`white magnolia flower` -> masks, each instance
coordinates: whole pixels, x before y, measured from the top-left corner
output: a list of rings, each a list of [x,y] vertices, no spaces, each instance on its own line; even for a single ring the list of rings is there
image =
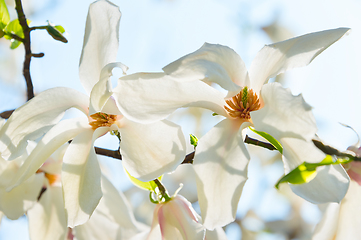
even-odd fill
[[[64,156],[62,172],[62,184],[64,195],[64,202],[67,213],[69,227],[74,227],[87,221],[102,197],[101,182],[101,173],[94,148],[94,142],[98,137],[115,130],[119,131],[122,137],[121,146],[124,166],[131,175],[143,181],[148,181],[156,178],[166,172],[173,171],[185,157],[185,142],[183,134],[179,126],[166,120],[159,121],[145,125],[130,121],[121,114],[110,96],[112,95],[110,78],[112,69],[119,66],[124,72],[127,68],[120,63],[110,63],[115,61],[118,45],[119,23],[121,14],[117,6],[105,0],[100,0],[90,5],[86,26],[84,43],[80,65],[80,80],[90,97],[69,88],[53,88],[41,93],[15,111],[0,131],[0,154],[9,161],[21,155],[25,148],[28,140],[36,139],[45,134],[9,184],[8,191],[17,186],[33,175],[53,152],[65,143],[72,140]],[[60,121],[65,111],[72,107],[78,108],[84,113],[83,117]]]
[[[257,130],[269,133],[283,145],[283,157],[286,174],[303,162],[320,162],[326,156],[316,148],[311,141],[317,131],[316,124],[309,105],[304,101],[302,96],[293,96],[289,90],[285,89],[278,83],[264,84],[271,78],[292,68],[306,66],[319,54],[349,31],[346,27],[309,34],[266,46],[259,52],[253,62],[248,72],[240,56],[231,49],[220,45],[206,44],[195,52],[185,56],[163,68],[165,73],[134,74],[123,77],[118,81],[118,85],[114,90],[116,101],[123,114],[134,121],[150,122],[164,118],[179,107],[195,106],[207,108],[227,118],[218,124],[199,140],[194,161],[194,166],[197,176],[198,197],[205,226],[209,229],[224,225],[234,220],[238,202],[247,177],[247,167],[250,157],[243,141],[244,137],[243,129],[251,125]],[[307,184],[291,186],[294,192],[313,203],[338,202],[343,198],[347,191],[349,180],[341,166],[328,166],[319,172],[316,178]],[[227,97],[198,79],[216,83],[228,91]],[[130,103],[129,99],[135,99]],[[126,96],[130,98],[120,98]]]

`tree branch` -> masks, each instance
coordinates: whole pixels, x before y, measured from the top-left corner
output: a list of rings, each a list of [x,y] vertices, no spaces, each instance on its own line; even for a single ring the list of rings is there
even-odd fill
[[[252,138],[247,135],[246,136],[246,137],[244,141],[245,143],[254,145],[263,147],[264,148],[271,150],[277,150],[272,144],[260,141],[256,139]]]
[[[312,140],[314,144],[314,145],[324,153],[326,154],[335,156],[340,157],[345,157],[351,159],[355,161],[361,161],[361,157],[350,155],[352,154],[341,152],[338,150],[328,145],[325,145],[320,141],[314,139]]]
[[[6,119],[10,118],[11,115],[15,110],[16,109],[12,110],[5,111],[1,113],[0,112],[0,117]]]
[[[15,8],[18,16],[19,22],[23,30],[24,34],[24,38],[22,42],[23,42],[25,50],[25,58],[23,68],[23,74],[26,82],[27,90],[27,99],[29,100],[34,97],[34,91],[30,73],[30,64],[32,55],[31,50],[30,31],[23,9],[21,0],[15,0]]]

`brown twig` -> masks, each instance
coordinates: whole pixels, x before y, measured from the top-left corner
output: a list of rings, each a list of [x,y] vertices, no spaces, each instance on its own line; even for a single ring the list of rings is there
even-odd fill
[[[254,145],[263,147],[264,148],[271,150],[277,150],[272,144],[260,141],[256,139],[252,138],[247,135],[246,136],[246,137],[244,141],[245,143]]]
[[[30,73],[30,65],[32,54],[31,50],[30,31],[23,9],[21,0],[15,0],[15,8],[18,16],[19,22],[23,30],[24,34],[24,38],[22,42],[23,42],[25,50],[25,58],[23,68],[23,74],[26,82],[27,90],[27,99],[29,100],[34,97],[34,91]]]
[[[361,158],[357,156],[354,156],[348,153],[342,152],[328,145],[325,145],[320,141],[313,139],[312,141],[316,147],[322,151],[322,152],[326,154],[335,156],[340,157],[345,157],[351,159],[355,161],[361,161]]]
[[[1,113],[0,112],[0,117],[6,119],[10,118],[11,114],[15,111],[15,109],[13,110],[8,110]]]
[[[120,150],[112,150],[96,147],[95,146],[95,150],[96,154],[110,157],[120,160],[122,160],[122,156],[119,151]]]

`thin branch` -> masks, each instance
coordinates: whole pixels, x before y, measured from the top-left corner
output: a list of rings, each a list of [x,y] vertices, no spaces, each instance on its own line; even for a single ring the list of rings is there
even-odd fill
[[[24,42],[24,39],[15,34],[7,32],[4,32],[4,34],[18,41],[23,42]]]
[[[260,141],[256,139],[252,138],[247,135],[246,136],[246,137],[244,141],[245,143],[254,145],[263,147],[264,148],[271,150],[277,150],[272,144]]]
[[[320,141],[314,139],[312,140],[315,146],[319,149],[326,154],[335,156],[340,157],[345,157],[351,159],[355,161],[361,161],[361,157],[355,156],[348,153],[342,152],[328,145],[325,145]]]
[[[10,118],[11,115],[15,110],[16,109],[12,110],[5,111],[1,113],[0,112],[0,117],[6,119]]]
[[[18,17],[19,21],[24,33],[24,38],[22,42],[23,42],[25,50],[25,58],[23,68],[23,74],[26,82],[27,90],[27,99],[29,100],[34,97],[34,91],[30,73],[30,65],[32,54],[31,50],[30,31],[23,9],[21,0],[15,0],[15,7]]]
[[[95,150],[98,155],[101,155],[111,157],[117,159],[122,160],[122,157],[119,151],[120,150],[112,150],[95,147]],[[264,142],[248,137],[248,135],[247,134],[244,142],[246,143],[255,145],[260,146],[266,148],[270,150],[277,150],[273,145],[268,143]],[[195,151],[192,152],[186,155],[182,163],[180,164],[193,164],[194,157],[195,155]]]

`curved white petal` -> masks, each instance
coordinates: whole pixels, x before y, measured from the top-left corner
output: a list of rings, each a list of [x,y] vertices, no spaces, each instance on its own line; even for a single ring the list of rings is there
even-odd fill
[[[227,115],[223,107],[225,105],[224,96],[222,93],[201,81],[183,82],[175,81],[173,77],[165,75],[164,73],[135,73],[137,74],[128,75],[119,79],[117,87],[113,90],[115,99],[120,110],[127,119],[137,122],[144,123],[149,123],[164,119],[174,111],[179,108],[192,106],[205,108],[225,116]]]
[[[87,129],[74,138],[67,150],[63,158],[62,179],[65,209],[66,209],[68,220],[68,226],[72,228],[78,225],[84,224],[89,218],[98,204],[102,196],[101,185],[101,173],[100,168],[94,148],[94,141],[100,136],[108,132],[108,127],[100,127],[95,130],[91,129]]]
[[[339,217],[339,222],[337,230],[337,236],[334,240],[341,240],[345,239],[350,240],[356,240],[360,238],[359,229],[361,225],[361,208],[360,204],[361,194],[361,187],[355,181],[351,181],[349,190],[345,198],[341,203]]]
[[[256,56],[251,65],[249,73],[251,81],[251,87],[257,92],[261,89],[262,85],[269,79],[292,68],[307,66],[311,61],[326,49],[350,31],[350,28],[337,28],[339,29],[334,29],[307,34],[284,41],[268,45],[261,49],[259,53]]]
[[[65,143],[74,137],[87,129],[91,128],[86,118],[79,118],[73,119],[64,120],[59,123],[49,130],[49,131],[38,143],[34,149],[14,176],[8,186],[7,191],[9,191],[24,181],[36,172],[41,166],[51,155],[53,153]]]
[[[226,240],[228,239],[226,234],[224,230],[220,227],[216,228],[213,231],[207,230],[206,233],[204,240]]]
[[[174,76],[179,81],[184,81],[205,80],[217,83],[226,90],[233,91],[239,90],[239,87],[243,87],[249,84],[247,69],[241,57],[231,48],[217,44],[213,44],[205,43],[200,49],[181,58],[175,61],[163,68],[163,71],[167,74]]]
[[[87,114],[88,110],[89,98],[84,94],[69,88],[58,87],[47,90],[41,93],[17,109],[13,113],[4,126],[0,129],[0,152],[5,159],[13,159],[21,155],[24,151],[27,145],[27,141],[36,139],[46,132],[61,119],[65,110],[73,107],[77,108]]]
[[[208,133],[199,140],[195,155],[193,166],[194,166],[196,177],[199,203],[201,210],[204,226],[208,229],[212,230],[217,227],[226,225],[234,220],[237,208],[237,205],[241,195],[243,187],[247,179],[247,168],[250,157],[244,144],[239,124],[233,120],[225,119],[212,128]]]
[[[178,165],[182,162],[186,154],[186,145],[183,133],[179,126],[167,120],[160,121],[149,124],[140,124],[124,119],[122,121],[124,125],[120,130],[122,139],[120,145],[123,158],[123,165],[132,176],[141,180],[142,181],[149,181],[154,179],[167,172],[174,171]]]
[[[350,181],[347,174],[343,168],[339,165],[329,165],[331,166],[320,167],[317,171],[317,175],[314,179],[307,183],[298,185],[294,185],[290,184],[293,192],[299,196],[311,202],[316,204],[320,204],[330,202],[339,202],[343,199],[347,192],[349,185]]]
[[[344,197],[347,191],[349,184],[349,177],[343,168],[339,165],[330,165],[332,166],[321,167],[317,168],[317,176],[312,180],[309,183],[297,185],[290,185],[293,192],[299,196],[313,203],[318,204],[329,202],[340,202]],[[282,138],[280,142],[283,146],[283,160],[286,174],[304,162],[315,163],[320,162],[327,156],[317,148],[314,145],[311,141],[305,141],[301,139],[293,138]]]
[[[312,237],[312,240],[334,240],[335,235],[336,233],[339,216],[340,204],[336,203],[326,203],[328,204],[323,204],[319,206],[319,207],[323,213],[323,216],[321,220],[317,225],[315,228],[314,233]]]
[[[42,195],[38,203],[32,208],[27,212],[29,223],[29,230],[30,238],[39,240],[60,239],[65,239],[66,235],[68,231],[64,207],[63,196],[61,187],[51,186],[47,185],[46,191]]]
[[[102,68],[107,64],[111,62],[115,62],[118,49],[119,35],[119,25],[121,14],[118,7],[110,2],[105,0],[101,0],[95,2],[90,5],[86,24],[83,47],[80,60],[79,73],[81,84],[89,95],[93,87],[99,80]]]
[[[293,96],[289,89],[285,89],[278,83],[272,83],[262,86],[261,95],[264,102],[264,106],[262,109],[250,113],[255,129],[259,131],[263,131],[268,133],[278,140],[284,137],[302,138],[300,139],[310,140],[314,137],[317,130],[316,123],[312,111],[312,107],[305,102],[302,96],[303,95]]]
[[[110,63],[105,66],[102,70],[100,76],[100,80],[96,83],[91,91],[90,97],[89,114],[90,115],[91,115],[98,112],[102,112],[102,108],[104,107],[112,93],[112,87],[111,83],[110,78],[112,75],[112,70],[117,67],[122,69],[124,74],[126,72],[127,68],[126,66],[121,63],[117,62],[119,63]]]
[[[0,209],[8,218],[13,220],[17,219],[23,215],[27,211],[33,207],[36,203],[44,182],[44,174],[35,174],[15,188],[8,192],[5,191],[6,186],[0,186]],[[1,178],[5,177],[2,173]],[[14,171],[10,171],[14,174]]]

